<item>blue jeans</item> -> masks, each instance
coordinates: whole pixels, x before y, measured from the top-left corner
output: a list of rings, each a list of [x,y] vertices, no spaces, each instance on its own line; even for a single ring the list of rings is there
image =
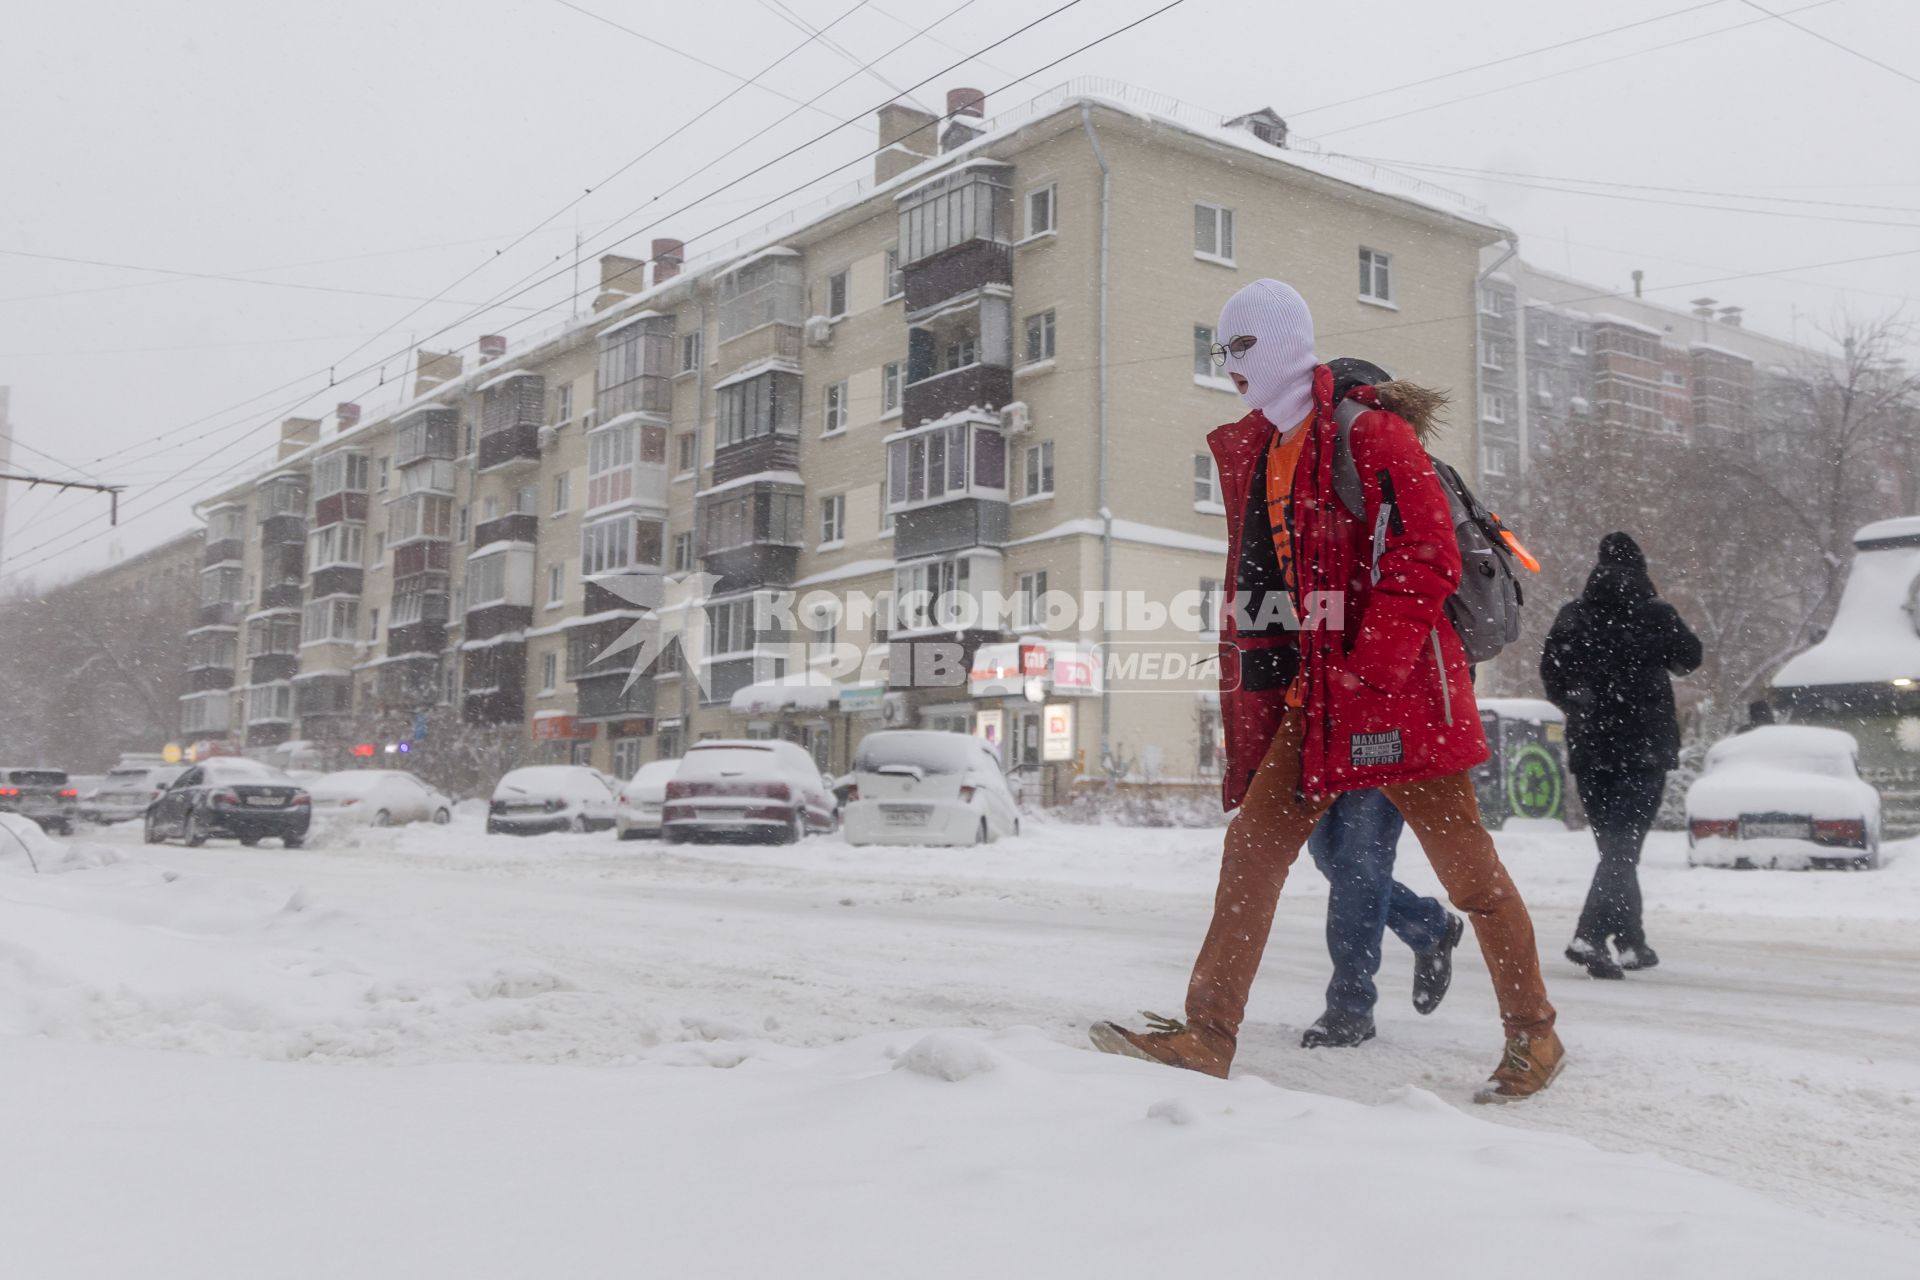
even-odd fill
[[[1397,843],[1404,824],[1401,814],[1380,790],[1343,793],[1321,819],[1309,836],[1308,847],[1314,862],[1330,883],[1326,935],[1334,972],[1325,997],[1330,1010],[1370,1017],[1377,999],[1374,978],[1380,968],[1382,939],[1387,928],[1415,952],[1427,951],[1445,939],[1449,914],[1439,901],[1419,895],[1392,878]]]

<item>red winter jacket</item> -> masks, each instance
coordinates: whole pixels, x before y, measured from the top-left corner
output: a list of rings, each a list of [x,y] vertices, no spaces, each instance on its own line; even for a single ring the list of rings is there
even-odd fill
[[[1345,593],[1325,626],[1301,631],[1289,641],[1300,644],[1306,732],[1301,767],[1301,790],[1317,796],[1452,775],[1486,760],[1488,753],[1463,648],[1442,609],[1459,582],[1460,560],[1444,489],[1413,429],[1404,418],[1379,407],[1374,388],[1360,387],[1351,396],[1377,407],[1356,419],[1349,440],[1365,494],[1365,520],[1350,515],[1333,490],[1333,374],[1322,365],[1315,371],[1315,410],[1293,479],[1292,527],[1302,614],[1311,617],[1313,593]],[[1229,811],[1240,803],[1285,713],[1285,690],[1239,691],[1240,651],[1264,643],[1258,638],[1240,639],[1231,608],[1221,624],[1221,699],[1228,765],[1222,800]],[[1220,473],[1228,530],[1227,590],[1237,583],[1241,528],[1251,485],[1274,429],[1258,412],[1213,431],[1207,439]],[[1377,584],[1372,579],[1372,532],[1380,520],[1383,491],[1397,498],[1386,514]]]

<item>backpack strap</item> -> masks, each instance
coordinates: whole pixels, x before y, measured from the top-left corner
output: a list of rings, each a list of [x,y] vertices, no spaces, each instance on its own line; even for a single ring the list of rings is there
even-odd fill
[[[1353,398],[1345,398],[1335,407],[1336,434],[1333,461],[1333,487],[1342,504],[1353,517],[1364,519],[1364,492],[1360,475],[1352,453],[1351,434],[1356,420],[1371,407]]]

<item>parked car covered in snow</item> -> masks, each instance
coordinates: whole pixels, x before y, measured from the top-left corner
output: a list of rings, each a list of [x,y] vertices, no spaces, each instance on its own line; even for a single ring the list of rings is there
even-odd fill
[[[632,779],[618,789],[615,824],[619,838],[623,840],[660,835],[666,788],[678,770],[680,762],[677,758],[653,761],[641,766]]]
[[[149,806],[189,767],[185,765],[134,765],[111,768],[101,784],[90,793],[82,795],[78,812],[83,819],[101,823],[112,823],[141,818]]]
[[[968,846],[1019,833],[1018,808],[993,751],[984,741],[971,735],[923,730],[873,732],[862,740],[854,759],[854,782],[843,811],[844,832],[850,845],[911,844]]]
[[[489,806],[486,833],[528,835],[567,830],[581,832],[610,829],[615,823],[615,795],[606,776],[584,765],[529,766],[508,772],[497,784]]]
[[[281,770],[241,757],[215,757],[187,769],[148,808],[145,815],[145,842],[158,844],[175,837],[197,847],[213,837],[231,837],[251,846],[263,838],[278,838],[287,849],[302,845],[312,820],[309,794]]]
[[[37,767],[0,767],[0,812],[11,812],[32,819],[46,831],[71,834],[77,813],[77,792],[70,782],[68,774],[61,770]]]
[[[796,842],[810,832],[831,831],[834,824],[834,800],[811,755],[796,743],[770,740],[713,740],[696,745],[685,754],[674,777],[667,783],[661,832],[669,843],[696,840]]]
[[[453,807],[451,798],[432,788],[413,775],[401,770],[347,770],[320,776],[307,786],[316,816],[341,819],[383,827],[417,822],[450,823]]]
[[[1855,738],[1842,730],[1800,725],[1762,726],[1720,741],[1709,750],[1702,773],[1686,795],[1690,866],[1797,869],[1822,868],[1873,868],[1879,866],[1880,800],[1874,788],[1860,778]]]

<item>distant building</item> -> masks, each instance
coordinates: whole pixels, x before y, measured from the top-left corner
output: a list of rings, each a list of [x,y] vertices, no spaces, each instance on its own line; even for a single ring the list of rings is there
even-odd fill
[[[1218,777],[1221,734],[1211,668],[1169,692],[1087,674],[1093,648],[1154,641],[1103,627],[1085,613],[1069,635],[1044,630],[1049,598],[1083,602],[1109,592],[1219,600],[1225,514],[1204,436],[1245,409],[1209,356],[1218,309],[1232,290],[1264,274],[1285,277],[1312,303],[1327,355],[1362,354],[1437,387],[1472,385],[1473,284],[1480,250],[1507,233],[1464,198],[1396,173],[1299,149],[1270,111],[1228,121],[1137,90],[1067,86],[989,119],[978,92],[954,90],[948,122],[901,102],[880,111],[873,179],[692,259],[677,240],[654,239],[647,259],[605,256],[593,314],[515,343],[484,337],[472,353],[423,353],[404,402],[288,421],[277,466],[209,500],[201,601],[182,712],[187,731],[260,751],[288,741],[417,746],[427,759],[477,737],[523,758],[585,761],[620,775],[712,736],[791,737],[839,773],[861,733],[896,724],[977,733],[1000,744],[1009,769],[1055,793],[1075,776],[1193,784]],[[679,588],[713,574],[700,653],[669,651],[636,681],[627,660],[599,660],[644,611],[606,575],[655,576],[664,592]],[[882,615],[767,622],[764,606],[810,591],[927,602]],[[919,680],[942,647],[961,653],[958,684]],[[1010,617],[982,622],[948,605],[1010,597]],[[1464,465],[1477,455],[1471,421],[1446,444]],[[881,662],[848,672],[833,655],[845,645]],[[1189,651],[1211,660],[1214,640],[1192,635]]]

